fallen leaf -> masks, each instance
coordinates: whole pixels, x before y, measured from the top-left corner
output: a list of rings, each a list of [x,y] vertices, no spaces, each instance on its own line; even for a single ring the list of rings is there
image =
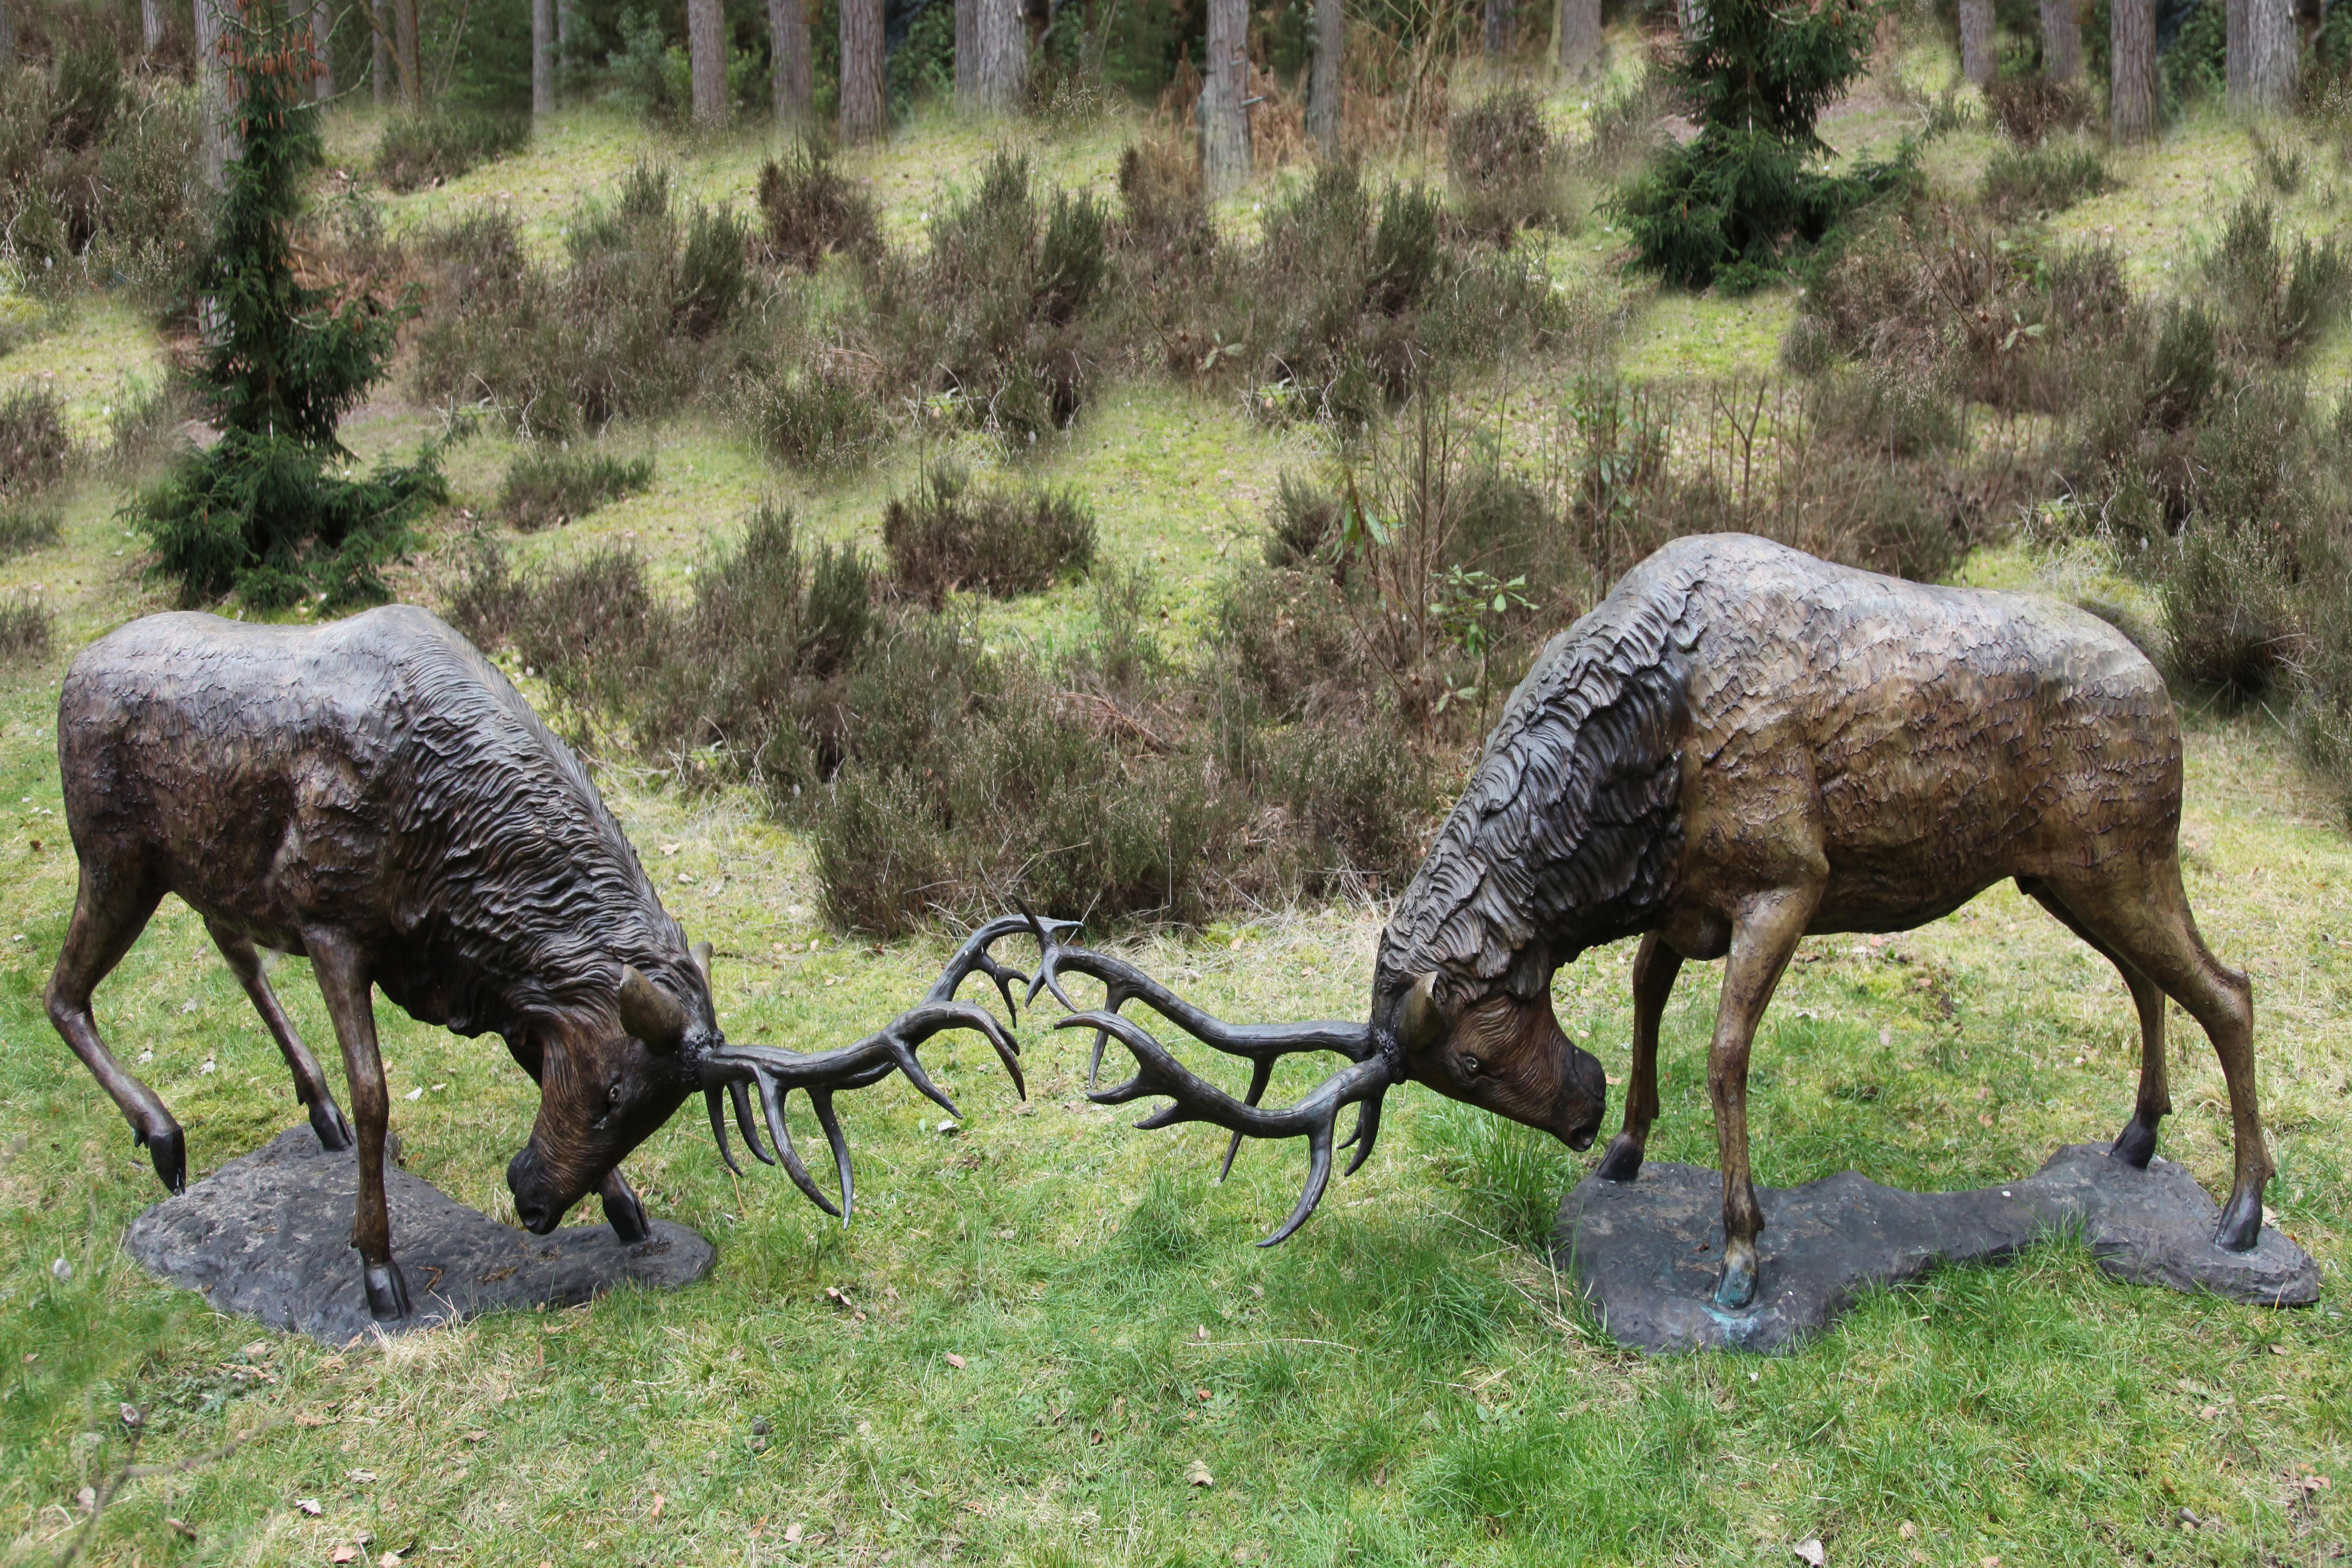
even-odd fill
[[[330,1562],[338,1564],[351,1563],[357,1559],[358,1553],[355,1548],[346,1545],[338,1547],[331,1553]]]
[[[803,1538],[804,1531],[804,1525],[801,1522],[794,1522],[785,1529],[783,1538],[787,1544],[797,1544]]]
[[[1908,1541],[1916,1538],[1917,1531],[1916,1524],[1906,1519],[1898,1525],[1898,1535],[1901,1539]]]
[[[317,1498],[302,1498],[295,1500],[295,1505],[301,1513],[316,1518],[323,1513],[322,1502]]]
[[[403,1559],[398,1552],[387,1550],[378,1558],[378,1568],[398,1568]]]
[[[1195,1391],[1197,1398],[1203,1402],[1209,1401],[1213,1396],[1211,1389],[1200,1388]]]
[[[950,1352],[944,1357],[950,1366],[958,1370],[963,1370],[967,1364],[965,1358],[953,1352]]]
[[[653,1499],[650,1517],[655,1520],[658,1520],[661,1516],[667,1500],[663,1494],[656,1493]]]
[[[187,1540],[194,1542],[197,1538],[197,1532],[183,1520],[175,1517],[166,1516],[164,1521],[166,1525]]]
[[[372,1483],[376,1479],[376,1473],[368,1469],[353,1469],[348,1472],[349,1478],[353,1481],[362,1485]]]
[[[482,1430],[476,1430],[465,1434],[465,1440],[473,1444],[478,1444],[487,1439],[489,1434]]]
[[[1215,1480],[1204,1462],[1196,1458],[1187,1467],[1186,1479],[1189,1484],[1196,1487],[1206,1488],[1213,1486]]]
[[[1809,1538],[1795,1544],[1791,1549],[1794,1554],[1816,1568],[1822,1568],[1827,1560],[1823,1546],[1818,1538]]]
[[[293,1420],[298,1426],[314,1428],[326,1425],[326,1417],[312,1412],[305,1411],[295,1414]]]
[[[1196,1328],[1196,1339],[1204,1342],[1209,1339],[1209,1330],[1204,1324]]]

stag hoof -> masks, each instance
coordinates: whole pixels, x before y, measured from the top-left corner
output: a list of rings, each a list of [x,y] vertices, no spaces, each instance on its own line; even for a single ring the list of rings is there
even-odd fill
[[[133,1141],[147,1145],[158,1177],[170,1194],[176,1195],[185,1191],[185,1143],[184,1131],[176,1125],[168,1123],[163,1130],[156,1133],[137,1132]]]
[[[1644,1156],[1643,1143],[1622,1133],[1612,1140],[1594,1173],[1598,1178],[1612,1182],[1632,1183],[1637,1179]]]
[[[1727,1247],[1726,1263],[1714,1297],[1716,1307],[1726,1311],[1742,1310],[1752,1305],[1756,1297],[1758,1282],[1758,1261],[1752,1245],[1743,1248],[1735,1243]]]
[[[354,1140],[352,1130],[340,1109],[331,1097],[323,1095],[308,1107],[310,1124],[322,1150],[331,1152],[346,1152],[353,1147]]]
[[[2260,1196],[2260,1188],[2234,1193],[2219,1223],[2214,1237],[2214,1245],[2222,1251],[2248,1252],[2257,1246],[2263,1224],[2263,1207]]]
[[[2158,1142],[2157,1123],[2135,1116],[2111,1145],[2109,1156],[2135,1169],[2146,1169],[2154,1156]]]
[[[634,1194],[625,1190],[617,1196],[608,1194],[602,1197],[604,1213],[621,1245],[629,1246],[645,1241],[651,1237],[650,1224],[642,1204]]]
[[[383,1264],[363,1264],[363,1282],[371,1314],[376,1321],[389,1322],[404,1320],[411,1314],[411,1308],[403,1275],[396,1262],[389,1260]]]

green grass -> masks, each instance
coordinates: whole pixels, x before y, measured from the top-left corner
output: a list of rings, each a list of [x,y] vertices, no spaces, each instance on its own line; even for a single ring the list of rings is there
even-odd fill
[[[0,590],[38,589],[60,617],[51,660],[0,674],[0,1562],[51,1563],[72,1537],[76,1494],[121,1461],[120,1401],[152,1409],[142,1462],[205,1457],[233,1435],[263,1434],[227,1457],[131,1483],[107,1513],[87,1559],[109,1563],[323,1563],[339,1544],[427,1563],[1507,1563],[1778,1562],[1815,1535],[1836,1563],[2326,1563],[2352,1533],[2352,1358],[2344,1321],[2352,1140],[2352,847],[2266,718],[2189,717],[2185,865],[2200,926],[2218,952],[2255,975],[2263,1100],[2281,1171],[2270,1202],[2326,1270],[2320,1308],[2280,1314],[2116,1283],[2066,1241],[1867,1300],[1833,1332],[1792,1358],[1639,1359],[1598,1336],[1535,1247],[1553,1202],[1592,1160],[1410,1088],[1394,1096],[1381,1151],[1286,1247],[1253,1248],[1296,1197],[1300,1150],[1246,1150],[1225,1187],[1209,1184],[1223,1139],[1201,1128],[1144,1136],[1083,1099],[1084,1043],[1024,1016],[1031,1101],[1018,1106],[984,1046],[943,1038],[926,1058],[967,1114],[956,1135],[898,1079],[843,1102],[862,1179],[857,1225],[838,1230],[768,1171],[731,1181],[689,1113],[628,1163],[651,1210],[711,1235],[720,1258],[703,1284],[332,1352],[235,1321],[147,1278],[118,1249],[123,1226],[161,1194],[115,1110],[56,1038],[39,1001],[72,899],[53,749],[56,687],[73,648],[162,602],[113,513],[121,492],[92,479],[66,493],[58,541],[0,563]],[[1979,1184],[2032,1170],[2059,1143],[2112,1135],[2129,1111],[2137,1048],[2128,1000],[2111,970],[2011,890],[1916,933],[1809,941],[1759,1041],[1751,1107],[1759,1180],[1787,1185],[1847,1168],[1922,1189]],[[675,912],[718,945],[718,1008],[732,1037],[813,1049],[854,1039],[914,1000],[945,955],[944,937],[877,949],[824,931],[805,846],[732,795],[688,802],[614,768],[602,781]],[[974,439],[950,444],[980,473],[1076,489],[1098,513],[1103,558],[1149,566],[1181,647],[1286,467],[1312,468],[1327,450],[1313,433],[1255,425],[1237,403],[1150,381],[1105,388],[1069,436],[1011,462]],[[299,1121],[278,1057],[191,911],[172,901],[98,997],[100,1025],[184,1121],[199,1174]],[[814,479],[773,469],[725,427],[694,418],[613,433],[660,459],[652,489],[513,545],[528,560],[631,542],[675,585],[763,494],[787,501],[819,538],[875,540],[882,501],[943,446],[903,440],[866,469]],[[1241,1019],[1361,1016],[1381,911],[1335,905],[1145,941],[1139,960],[1214,1010]],[[418,1026],[384,1004],[379,1014],[408,1168],[497,1215],[536,1097],[498,1044]],[[1645,375],[1769,372],[1792,296],[1694,300],[1622,282],[1616,240],[1595,220],[1545,252],[1562,285],[1592,292],[1622,369]],[[2145,285],[2254,177],[2245,133],[2208,117],[2116,163],[2119,187],[2053,220],[2063,234],[2116,237]],[[587,111],[563,115],[522,154],[390,204],[396,226],[507,192],[545,244],[583,190],[605,188],[643,149],[643,129]],[[0,389],[51,379],[87,442],[125,370],[160,363],[162,340],[122,304],[88,300],[0,364]],[[876,184],[895,242],[988,154],[989,132],[929,115],[845,166]],[[1694,965],[1666,1015],[1656,1158],[1713,1163],[1703,1063],[1716,972]],[[2230,1158],[2220,1078],[2201,1036],[2176,1015],[2175,1102],[2164,1149],[2220,1191]],[[1555,983],[1560,1017],[1622,1080],[1629,1024],[1622,946],[1588,955]],[[491,510],[516,443],[484,434],[453,447],[436,549]],[[1539,451],[1570,364],[1513,365],[1464,396],[1507,409],[1514,450]],[[686,195],[747,201],[764,137],[667,143]],[[2008,548],[1972,559],[1966,581],[2127,595],[2092,564]],[[1023,132],[1052,179],[1102,182],[1129,126],[1117,121],[1063,140]],[[1088,611],[1083,588],[986,608],[986,635],[1052,641]],[[413,446],[440,417],[386,395],[345,426],[362,458]],[[1824,127],[1845,153],[1885,150],[1903,119],[1889,94]],[[1963,132],[1930,153],[1937,190],[1973,191],[1991,142]],[[306,965],[286,963],[279,993],[315,1047],[332,1046]],[[2284,211],[2298,228],[2340,220],[2342,178],[2322,170]],[[433,603],[443,559],[430,550],[396,579],[402,596]],[[1935,58],[1913,48],[1896,61],[1908,93],[1940,86]],[[2312,374],[2343,382],[2352,335],[2339,328]],[[339,122],[337,156],[363,163],[371,124]],[[1219,220],[1251,223],[1247,192]]]

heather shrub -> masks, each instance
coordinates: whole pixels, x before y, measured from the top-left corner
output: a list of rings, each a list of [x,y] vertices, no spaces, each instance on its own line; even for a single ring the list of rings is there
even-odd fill
[[[1473,235],[1507,242],[1521,228],[1557,226],[1570,213],[1562,172],[1562,149],[1543,119],[1540,100],[1523,88],[1497,91],[1454,114],[1447,128],[1447,169],[1454,188],[1457,220]]]
[[[506,471],[497,509],[515,528],[526,531],[578,520],[604,504],[649,489],[655,479],[656,462],[651,457],[625,460],[598,449],[528,449],[517,455]]]
[[[68,475],[77,460],[77,446],[65,425],[62,406],[53,392],[40,386],[19,387],[0,400],[0,500],[32,496],[59,484]]]
[[[0,597],[0,662],[15,663],[46,658],[53,646],[55,616],[42,600],[22,591],[12,591]]]
[[[814,271],[827,254],[843,253],[868,262],[878,257],[882,246],[875,202],[856,182],[838,173],[822,149],[805,145],[762,166],[758,185],[758,203],[764,220],[764,240],[772,255],[805,271]]]
[[[2053,215],[2113,186],[2101,155],[2089,148],[2039,145],[2021,151],[2006,147],[1995,150],[1981,182],[1980,197],[1987,205],[2006,216]]]
[[[937,606],[950,592],[967,589],[1003,598],[1040,591],[1065,577],[1083,574],[1095,560],[1096,520],[1073,491],[975,485],[962,467],[944,459],[928,466],[912,495],[892,497],[884,509],[881,532],[895,579],[902,589]]]
[[[530,144],[530,122],[527,116],[453,110],[436,110],[420,114],[396,113],[387,119],[372,157],[375,176],[390,190],[405,193],[455,180],[480,164],[510,155]]]

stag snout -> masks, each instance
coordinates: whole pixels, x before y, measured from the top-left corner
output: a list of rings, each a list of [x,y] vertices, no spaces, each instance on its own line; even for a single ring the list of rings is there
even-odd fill
[[[1497,994],[1465,1005],[1450,1002],[1432,974],[1391,982],[1375,994],[1375,1028],[1390,1031],[1402,1053],[1406,1076],[1441,1093],[1550,1133],[1579,1152],[1591,1147],[1606,1110],[1607,1079],[1598,1059],[1569,1038],[1554,1016],[1548,991],[1529,999]]]
[[[514,1199],[518,1220],[529,1233],[543,1237],[555,1231],[570,1204],[558,1205],[546,1172],[535,1151],[527,1146],[513,1157],[507,1170],[507,1181]]]

